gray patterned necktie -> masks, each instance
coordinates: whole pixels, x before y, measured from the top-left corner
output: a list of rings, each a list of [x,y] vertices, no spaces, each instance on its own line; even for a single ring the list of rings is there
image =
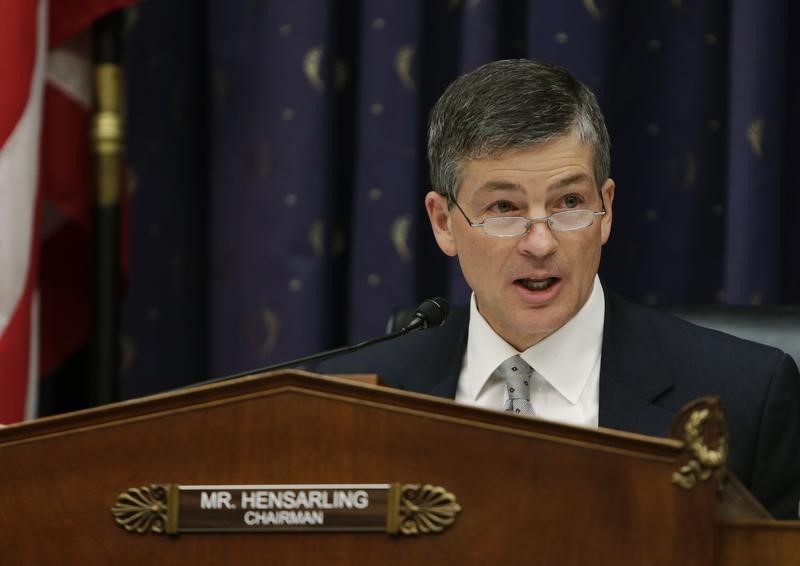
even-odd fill
[[[509,358],[499,365],[492,374],[504,380],[508,393],[508,398],[504,404],[504,410],[509,411],[523,415],[535,415],[530,399],[530,383],[533,373],[533,368],[522,359],[518,354]]]

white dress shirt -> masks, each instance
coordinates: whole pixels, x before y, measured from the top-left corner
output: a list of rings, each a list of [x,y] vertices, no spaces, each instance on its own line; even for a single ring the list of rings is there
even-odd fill
[[[597,275],[589,298],[575,316],[555,332],[523,352],[518,351],[495,333],[478,310],[474,294],[471,299],[467,346],[457,388],[456,401],[481,407],[502,410],[507,394],[503,380],[491,377],[493,371],[506,359],[518,353],[535,370],[531,387],[531,401],[537,417],[577,425],[598,427],[599,389],[599,377],[605,306],[604,293]]]

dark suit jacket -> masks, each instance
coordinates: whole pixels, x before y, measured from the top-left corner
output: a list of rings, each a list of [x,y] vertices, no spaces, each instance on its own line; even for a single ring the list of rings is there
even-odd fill
[[[794,360],[779,350],[699,327],[663,313],[627,302],[606,291],[606,308],[600,376],[599,426],[657,436],[668,434],[672,419],[686,403],[705,395],[718,395],[728,415],[730,442],[728,467],[776,517],[797,519],[800,496],[800,376]],[[388,384],[402,389],[445,397],[454,398],[467,340],[468,309],[454,309],[444,327],[415,333],[365,349],[357,353],[324,362],[317,369],[324,373],[376,372]]]

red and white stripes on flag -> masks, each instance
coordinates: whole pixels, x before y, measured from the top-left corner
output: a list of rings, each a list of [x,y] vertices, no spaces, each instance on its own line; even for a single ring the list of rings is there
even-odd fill
[[[0,195],[0,423],[15,422],[33,416],[40,363],[43,374],[86,341],[89,335],[90,313],[91,227],[90,223],[91,195],[89,140],[90,66],[88,37],[84,32],[95,19],[124,5],[131,0],[4,0],[0,1]],[[43,315],[40,356],[39,309],[40,296]]]
[[[40,143],[46,52],[47,6],[45,0],[5,0],[0,8],[0,81],[3,87],[0,91],[0,422],[14,422],[24,418],[30,378],[36,375],[36,360],[31,347],[31,336],[35,329],[34,291],[36,286],[39,249],[37,223],[39,168],[38,156]]]

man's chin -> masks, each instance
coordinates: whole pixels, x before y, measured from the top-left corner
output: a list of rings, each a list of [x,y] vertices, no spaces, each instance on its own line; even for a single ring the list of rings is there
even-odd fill
[[[521,348],[514,344],[520,351],[527,349],[552,334],[560,328],[568,321],[570,317],[562,315],[556,312],[549,313],[541,312],[547,310],[545,307],[532,308],[526,309],[525,316],[513,322],[516,323],[514,327],[522,331],[514,333],[516,337],[515,341],[525,346]]]

